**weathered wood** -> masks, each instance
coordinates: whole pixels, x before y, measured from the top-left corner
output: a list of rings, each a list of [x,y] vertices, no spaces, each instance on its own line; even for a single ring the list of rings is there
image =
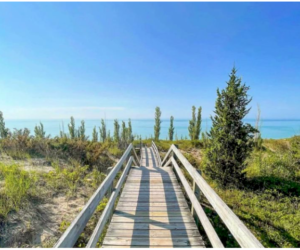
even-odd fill
[[[198,237],[192,238],[156,238],[142,239],[138,237],[136,238],[132,238],[112,237],[105,237],[103,244],[106,245],[115,245],[144,246],[146,245],[151,246],[158,246],[162,247],[167,246],[174,246],[174,245],[178,246],[182,246],[203,245],[203,242]]]
[[[144,223],[159,222],[163,223],[180,222],[188,222],[192,223],[195,222],[193,218],[191,217],[152,217],[130,217],[116,216],[116,215],[112,218],[111,222],[126,223]]]
[[[208,237],[213,247],[218,248],[224,248],[223,244],[219,238],[210,222],[201,206],[197,198],[192,190],[189,185],[189,184],[183,174],[174,158],[172,156],[172,163],[182,184],[184,187],[186,192],[189,197],[190,201],[192,202],[193,208],[197,214]]]
[[[132,246],[128,245],[126,246],[106,245],[102,245],[102,248],[151,248],[149,247],[154,248],[205,248],[205,246],[203,245],[187,246],[151,246],[147,245],[141,246]]]
[[[157,147],[153,141],[152,142],[152,148],[156,157],[156,158],[158,161],[159,167],[162,167],[161,156],[160,158],[159,152],[157,148]]]
[[[184,230],[186,229],[179,229],[173,230],[167,229],[147,230],[126,230],[114,229],[110,229],[106,232],[111,236],[115,236],[119,237],[121,236],[125,238],[134,236],[135,237],[146,237],[151,238],[151,237],[155,238],[182,237],[197,237],[202,238],[200,235],[199,231],[196,229]]]
[[[162,211],[166,212],[171,211],[190,211],[188,207],[171,206],[167,207],[163,207],[159,206],[155,207],[147,207],[143,206],[131,207],[133,206],[123,207],[125,206],[119,207],[119,205],[116,209],[119,211],[152,211],[150,212]]]
[[[127,212],[115,210],[115,214],[119,215],[128,216],[126,217],[135,216],[140,217],[144,216],[148,216],[169,217],[176,217],[191,216],[190,212],[153,212],[135,211],[125,211]]]
[[[180,198],[175,197],[165,198],[147,197],[124,197],[123,196],[122,201],[127,202],[160,202],[177,203],[177,201],[183,201],[187,199],[183,198],[179,197]]]
[[[125,194],[130,195],[136,195],[140,196],[147,195],[151,196],[156,195],[162,195],[166,196],[178,194],[182,195],[182,191],[180,190],[172,190],[166,191],[162,190],[156,191],[150,190],[152,191],[146,191],[140,190],[139,192],[129,191],[123,191],[122,194],[127,195]]]
[[[67,229],[62,236],[58,241],[55,246],[55,248],[69,247],[73,247],[86,225],[90,218],[93,214],[96,208],[106,193],[126,159],[127,159],[132,150],[132,144],[130,144],[119,161],[118,162],[96,191],[82,210]]]
[[[89,248],[95,248],[97,244],[99,238],[109,218],[115,202],[117,198],[121,188],[123,184],[131,166],[134,158],[131,156],[115,188],[103,212],[102,213],[100,218],[92,234],[86,247]]]
[[[140,166],[141,165],[140,160],[137,155],[134,147],[132,147],[132,150],[136,159],[138,164],[136,164],[136,166]]]
[[[131,179],[131,180],[126,181],[129,183],[151,183],[156,184],[154,183],[158,184],[171,183],[175,183],[178,181],[176,180],[161,180],[157,179],[143,180],[138,179],[134,180]]]
[[[119,229],[132,230],[130,229],[138,230],[143,229],[152,230],[163,229],[174,230],[178,229],[182,230],[186,229],[187,230],[193,229],[194,230],[198,229],[195,223],[178,222],[170,223],[150,222],[152,223],[110,223],[110,229],[116,229],[121,230]]]
[[[155,161],[157,165],[155,167],[153,157],[156,158],[155,149],[146,149],[142,154],[142,159],[141,164],[148,167],[133,168],[130,170],[129,175],[116,208],[105,237],[102,247],[118,246],[127,247],[204,247],[204,242],[192,217],[184,195],[175,175],[172,170],[165,171],[160,167],[160,163],[158,159]]]
[[[154,183],[150,185],[148,184],[150,183],[148,183],[141,185],[141,183],[137,183],[131,182],[132,183],[127,183],[126,187],[135,187],[150,188],[148,187],[155,188],[161,188],[176,187],[180,187],[180,185],[179,184],[174,182],[172,183],[169,182],[165,183]]]
[[[217,194],[208,184],[203,178],[174,145],[171,146],[173,151],[184,166],[190,175],[191,175],[202,192],[218,214],[241,247],[246,248],[263,248],[262,244],[259,242],[251,232],[244,224],[233,212],[224,202]],[[167,154],[165,158],[169,157]]]
[[[154,198],[161,198],[161,199],[165,198],[167,200],[171,198],[184,198],[184,197],[183,193],[177,192],[178,193],[172,192],[167,195],[163,193],[159,194],[147,193],[122,193],[121,197],[128,197],[139,198],[143,199],[144,198],[149,198],[153,197]]]
[[[169,165],[171,162],[170,158],[167,162],[167,160],[168,158],[172,152],[173,149],[172,146],[171,146],[165,156],[163,160],[162,161],[162,166],[164,166],[164,167]]]
[[[168,175],[164,176],[132,176],[132,175],[127,179],[130,180],[140,180],[144,181],[151,180],[164,180],[162,181],[169,180],[177,180],[175,176],[172,176],[172,177]]]
[[[123,202],[122,200],[118,202],[118,207],[123,207],[134,206],[132,207],[140,206],[144,206],[148,207],[155,206],[168,207],[172,207],[175,205],[172,203],[168,204],[170,203],[160,202],[162,203],[157,202],[147,203],[133,202],[127,203],[129,202]],[[178,201],[175,206],[177,206],[188,207],[186,202],[184,201]]]
[[[166,167],[170,165],[171,163],[171,158],[167,161],[166,162],[163,166],[164,167]]]
[[[127,183],[126,188],[128,187],[133,188],[140,188],[138,187],[145,188],[163,188],[163,189],[167,188],[180,187],[180,185],[179,184],[174,182],[175,183],[152,183],[151,185],[148,183],[143,184],[139,183],[134,183],[130,182],[132,183]]]
[[[179,185],[173,186],[163,186],[165,187],[151,186],[146,187],[144,186],[136,186],[126,185],[128,186],[124,187],[123,192],[129,192],[133,191],[137,192],[142,191],[150,192],[153,191],[164,191],[166,192],[170,190],[178,191],[182,191],[181,187]]]

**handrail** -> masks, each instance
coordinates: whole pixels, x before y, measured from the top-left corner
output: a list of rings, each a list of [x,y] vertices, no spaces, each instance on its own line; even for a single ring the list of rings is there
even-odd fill
[[[62,248],[73,247],[77,240],[80,235],[84,229],[87,223],[93,214],[97,207],[100,202],[111,186],[117,174],[133,149],[135,153],[134,147],[130,144],[120,159],[95,192],[82,210],[67,229],[55,245],[54,248]],[[139,159],[136,160],[139,162]]]
[[[255,237],[239,218],[232,211],[217,194],[209,185],[204,179],[188,161],[176,147],[173,143],[168,152],[164,158],[162,163],[164,164],[170,155],[171,152],[173,152],[181,162],[207,199],[225,224],[231,233],[240,245],[241,247],[246,248],[263,248],[263,246]],[[169,160],[167,163],[171,162]]]
[[[130,168],[134,158],[131,156],[129,159],[127,164],[124,170],[122,175],[119,180],[112,194],[111,195],[109,200],[103,212],[102,213],[100,218],[95,229],[94,230],[92,235],[86,247],[87,248],[95,248],[97,244],[98,240],[102,233],[105,227],[107,221],[108,221],[115,202],[117,198],[123,184],[127,176],[127,174]]]
[[[210,222],[208,218],[200,204],[197,198],[192,190],[183,174],[174,158],[170,157],[171,161],[178,176],[188,196],[199,219],[213,247],[218,248],[224,248],[224,247],[216,232]]]
[[[152,143],[152,147],[155,154],[156,158],[158,161],[159,166],[162,167],[161,156],[160,158],[159,152],[155,143],[154,142],[153,140]]]

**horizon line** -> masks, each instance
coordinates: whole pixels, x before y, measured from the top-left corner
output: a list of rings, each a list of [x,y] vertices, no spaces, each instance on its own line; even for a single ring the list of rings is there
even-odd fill
[[[73,116],[75,120],[99,120],[101,121],[102,119],[111,121],[116,120],[116,119],[120,121],[125,120],[153,120],[156,118],[108,118],[77,118]],[[49,121],[50,120],[68,120],[72,117],[67,117],[69,118],[5,118],[6,121],[13,120],[21,120],[25,121],[36,120],[41,120],[39,121],[45,120]],[[261,122],[263,120],[284,121],[282,120],[291,121],[300,121],[300,118],[260,118]],[[174,118],[174,122],[176,120],[191,120],[190,116],[189,118]],[[257,120],[257,118],[243,118],[246,120]],[[202,120],[207,120],[207,119],[211,120],[211,117],[204,117],[206,118],[202,118]],[[170,120],[170,118],[161,118],[161,120]]]

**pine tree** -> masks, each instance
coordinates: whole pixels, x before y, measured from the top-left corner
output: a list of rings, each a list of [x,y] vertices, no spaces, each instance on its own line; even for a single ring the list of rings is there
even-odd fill
[[[107,139],[109,142],[112,141],[111,135],[110,134],[110,130],[108,130],[107,135]]]
[[[71,139],[75,139],[77,135],[75,127],[75,121],[72,115],[70,119],[71,120],[69,125],[68,123],[69,132],[70,136]]]
[[[100,141],[103,142],[106,140],[107,136],[106,128],[106,124],[103,118],[101,121],[101,128],[99,128],[100,134]]]
[[[121,137],[121,144],[123,148],[126,148],[127,142],[127,132],[128,134],[127,130],[126,125],[124,121],[122,121]]]
[[[195,139],[195,133],[196,121],[196,117],[195,113],[196,111],[196,107],[194,106],[192,106],[192,118],[189,122],[189,126],[188,128],[190,139],[193,140]]]
[[[173,116],[170,117],[170,121],[169,136],[169,140],[172,141],[173,141],[174,133],[175,128],[174,128],[173,124],[174,118]]]
[[[131,119],[129,119],[128,124],[128,142],[131,143],[132,142],[134,137],[133,138],[132,132],[132,128]]]
[[[6,138],[8,136],[9,132],[9,130],[5,127],[5,123],[3,115],[3,114],[0,110],[0,137],[2,138]]]
[[[157,141],[159,140],[160,132],[161,125],[161,121],[160,116],[161,118],[161,112],[159,107],[156,107],[155,112],[155,119],[154,134],[154,140]]]
[[[81,125],[78,130],[78,138],[82,141],[84,141],[88,139],[89,138],[85,136],[85,123],[83,119],[81,122]]]
[[[253,148],[253,135],[257,130],[249,124],[244,124],[243,119],[251,109],[247,109],[247,105],[251,102],[252,99],[248,97],[247,92],[250,88],[241,83],[241,78],[236,77],[236,69],[233,67],[226,89],[221,91],[217,90],[217,98],[215,106],[215,114],[212,118],[212,126],[208,136],[210,140],[206,151],[205,170],[206,175],[215,180],[219,185],[224,186],[232,184],[236,185],[241,184],[244,179],[245,175],[243,171],[247,165],[245,161]]]
[[[94,126],[92,136],[92,140],[93,142],[97,142],[98,140],[98,133],[96,127],[97,126]]]
[[[46,133],[44,130],[43,122],[42,124],[40,121],[40,125],[36,125],[34,130],[35,134],[35,137],[38,139],[44,139],[46,136],[45,137]]]
[[[60,134],[60,138],[67,138],[68,137],[66,133],[64,131],[64,123],[62,120],[62,126],[61,128],[59,124]]]
[[[198,140],[199,140],[200,135],[201,131],[201,117],[202,107],[199,107],[198,109],[197,120],[195,130],[195,139]]]
[[[117,143],[121,142],[120,141],[120,136],[119,129],[120,131],[120,126],[117,119],[115,120],[114,121],[114,141]]]

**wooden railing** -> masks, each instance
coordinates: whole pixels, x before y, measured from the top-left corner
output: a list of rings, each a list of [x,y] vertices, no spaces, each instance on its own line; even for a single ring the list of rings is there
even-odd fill
[[[160,157],[158,149],[155,143],[152,141],[151,146],[155,155],[155,157],[157,161],[159,167],[162,167],[161,157]]]
[[[91,217],[95,211],[100,202],[108,192],[112,190],[109,200],[88,243],[87,247],[95,247],[98,240],[104,228],[106,223],[109,219],[113,209],[114,204],[130,168],[133,162],[137,166],[141,165],[137,156],[133,146],[130,144],[120,159],[110,172],[102,183],[79,214],[74,220],[58,241],[55,246],[55,248],[66,248],[73,247]],[[113,190],[113,183],[118,173],[126,162],[127,163],[119,180],[115,188]],[[133,153],[133,156],[130,154]]]
[[[197,197],[195,195],[195,186],[197,186],[210,203],[241,247],[246,248],[263,248],[262,244],[261,244],[244,224],[224,202],[197,171],[188,161],[176,147],[175,145],[172,145],[161,163],[161,166],[167,166],[171,164],[176,172],[192,204],[192,209],[197,215],[213,247],[217,247],[219,248],[224,247],[202,208]],[[193,179],[193,191],[191,188],[185,177],[181,171],[176,161],[178,159]],[[154,142],[153,143],[155,147],[157,149]],[[176,156],[176,160],[175,159],[174,155]]]

